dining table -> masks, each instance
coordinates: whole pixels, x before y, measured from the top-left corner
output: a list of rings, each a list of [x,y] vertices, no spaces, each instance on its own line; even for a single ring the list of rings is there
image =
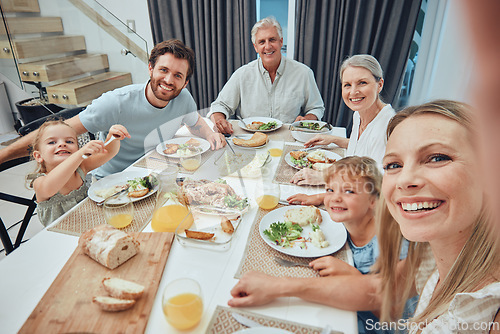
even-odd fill
[[[260,210],[254,198],[254,190],[258,185],[258,179],[239,175],[225,176],[217,175],[217,163],[224,154],[231,154],[228,147],[212,152],[195,173],[185,173],[181,170],[178,175],[195,179],[208,179],[223,178],[236,192],[249,200],[249,209],[242,216],[239,225],[230,242],[222,247],[208,247],[182,243],[179,238],[174,238],[158,286],[144,332],[149,333],[230,333],[231,330],[217,329],[214,323],[222,320],[217,315],[230,314],[235,311],[254,318],[262,317],[261,322],[265,320],[275,324],[280,321],[287,322],[299,328],[297,324],[317,330],[300,330],[301,333],[333,333],[357,333],[357,313],[306,301],[295,297],[287,297],[279,298],[266,305],[241,308],[229,308],[227,303],[231,296],[231,289],[237,284],[242,272],[242,262],[247,255],[249,238],[255,221]],[[80,203],[22,245],[0,262],[0,333],[18,333],[56,279],[67,262],[78,247],[78,236],[59,232],[53,228],[71,214],[84,209],[84,205]],[[195,328],[185,331],[180,331],[174,328],[166,321],[162,307],[162,292],[169,283],[177,279],[186,277],[196,280],[201,286],[203,305],[203,314],[200,322]],[[270,148],[303,147],[303,143],[296,142],[290,134],[288,125],[284,124],[279,131],[268,132],[270,141],[263,147],[254,150],[256,154],[266,154]],[[284,200],[291,195],[299,192],[312,194],[324,191],[321,187],[298,186],[290,183],[288,179],[280,180],[279,175],[275,174],[273,181],[279,184],[281,192],[280,199]],[[126,171],[161,170],[162,166],[160,161],[155,162],[152,155],[156,152],[150,152],[127,168]],[[267,169],[274,173],[279,173],[284,156],[268,158]],[[192,136],[184,126],[175,135],[180,138]],[[141,232],[154,232],[149,221]],[[345,260],[352,263],[352,256],[346,251]],[[248,133],[239,128],[234,134]],[[232,138],[227,138],[229,143],[233,149]],[[272,264],[278,272],[280,265]],[[342,149],[338,148],[334,150],[341,154]],[[250,148],[245,154],[254,153]],[[50,318],[51,313],[42,315]],[[141,161],[151,163],[141,165]],[[233,122],[236,129],[238,124]]]

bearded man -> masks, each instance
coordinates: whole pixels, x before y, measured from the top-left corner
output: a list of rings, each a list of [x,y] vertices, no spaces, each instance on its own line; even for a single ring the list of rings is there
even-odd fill
[[[127,137],[121,143],[120,150],[115,157],[94,172],[95,178],[101,178],[107,175],[120,172],[158,144],[160,140],[166,140],[171,139],[182,125],[186,125],[192,134],[204,138],[209,141],[213,150],[223,147],[226,143],[223,136],[219,133],[214,133],[198,113],[196,103],[186,87],[195,69],[195,52],[178,40],[167,40],[156,45],[151,52],[148,64],[150,79],[146,84],[133,84],[105,93],[94,101],[84,110],[79,114],[65,121],[80,134],[87,132],[106,134],[105,132],[114,124],[121,124],[128,130]],[[37,134],[36,130],[0,151],[0,163],[8,160],[27,155],[27,148]]]

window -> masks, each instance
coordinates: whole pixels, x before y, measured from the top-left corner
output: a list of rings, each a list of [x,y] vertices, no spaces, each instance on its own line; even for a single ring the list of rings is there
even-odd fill
[[[273,16],[277,19],[281,26],[283,31],[283,46],[281,51],[283,55],[287,56],[288,36],[288,16],[289,0],[256,0],[257,10],[257,20],[270,16]]]

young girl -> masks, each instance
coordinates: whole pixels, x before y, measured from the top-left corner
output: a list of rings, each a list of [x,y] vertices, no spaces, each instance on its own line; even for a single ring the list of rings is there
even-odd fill
[[[32,144],[32,155],[38,164],[34,179],[31,183],[36,195],[38,216],[41,223],[46,226],[67,211],[86,197],[88,188],[85,182],[85,177],[88,172],[111,159],[118,151],[120,146],[119,141],[128,136],[127,130],[122,125],[115,125],[110,128],[108,139],[113,135],[116,139],[105,147],[102,141],[94,140],[79,148],[75,130],[61,120],[52,120],[44,123],[40,128]]]

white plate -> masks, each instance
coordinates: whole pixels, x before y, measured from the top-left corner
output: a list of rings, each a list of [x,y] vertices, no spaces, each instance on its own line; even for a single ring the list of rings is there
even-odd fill
[[[253,328],[249,328],[241,330],[234,332],[236,334],[236,333],[245,334],[291,334],[293,333],[286,330],[270,327],[255,327]]]
[[[260,146],[251,147],[241,146],[234,143],[234,141],[232,141],[232,144],[240,148],[245,149],[256,149],[261,148],[267,145],[269,141],[269,137],[267,137],[266,143]],[[249,140],[253,135],[249,134],[244,134],[242,135],[237,135],[237,138],[245,140]],[[261,132],[266,132],[264,131],[258,131]]]
[[[334,159],[339,160],[343,158],[339,155],[333,152],[327,150],[317,149],[320,151],[324,152],[326,157],[330,159]],[[300,168],[295,166],[292,161],[290,153],[288,153],[285,157],[285,162],[292,167],[298,169],[302,169]],[[309,153],[315,150],[310,150]]]
[[[164,151],[166,147],[164,146],[167,144],[180,144],[178,145],[184,144],[189,140],[193,138],[191,137],[181,137],[177,138],[174,138],[163,142],[157,145],[156,150],[159,154],[164,156],[176,158],[180,158],[179,154],[177,152],[173,154],[166,154],[162,151]],[[209,142],[204,139],[196,137],[194,139],[198,140],[201,144],[199,147],[200,147],[202,151],[201,153],[203,153],[207,151],[211,147]]]
[[[262,238],[270,247],[282,253],[293,256],[302,257],[319,257],[331,254],[337,251],[343,247],[347,239],[347,232],[343,224],[332,221],[327,212],[320,209],[322,217],[322,223],[319,225],[330,245],[324,248],[318,248],[311,243],[307,243],[307,249],[301,249],[297,242],[293,247],[285,248],[275,244],[266,236],[263,233],[273,222],[284,222],[285,218],[284,219],[285,212],[292,208],[303,207],[306,206],[293,205],[295,206],[285,206],[274,210],[265,215],[261,220],[259,227],[259,231]],[[312,229],[310,225],[304,227],[301,235],[304,237],[308,237]]]
[[[92,200],[96,202],[102,202],[105,198],[98,196],[96,193],[98,190],[112,187],[116,185],[121,185],[125,184],[129,180],[134,179],[138,177],[143,177],[148,175],[151,173],[147,170],[142,170],[138,171],[126,171],[119,173],[109,175],[103,178],[92,184],[88,191],[88,197]],[[138,201],[148,197],[155,193],[158,189],[160,185],[157,185],[143,197],[133,198],[131,197],[132,202]],[[115,204],[120,204],[120,197],[118,197]]]
[[[258,122],[268,123],[273,121],[277,123],[277,125],[274,129],[264,130],[254,130],[246,128],[246,127],[241,120],[239,122],[238,120],[238,125],[243,129],[247,131],[254,132],[271,132],[276,130],[280,128],[283,124],[280,120],[268,117],[248,117],[250,118],[245,118],[243,119],[246,124],[250,124],[255,121]]]

